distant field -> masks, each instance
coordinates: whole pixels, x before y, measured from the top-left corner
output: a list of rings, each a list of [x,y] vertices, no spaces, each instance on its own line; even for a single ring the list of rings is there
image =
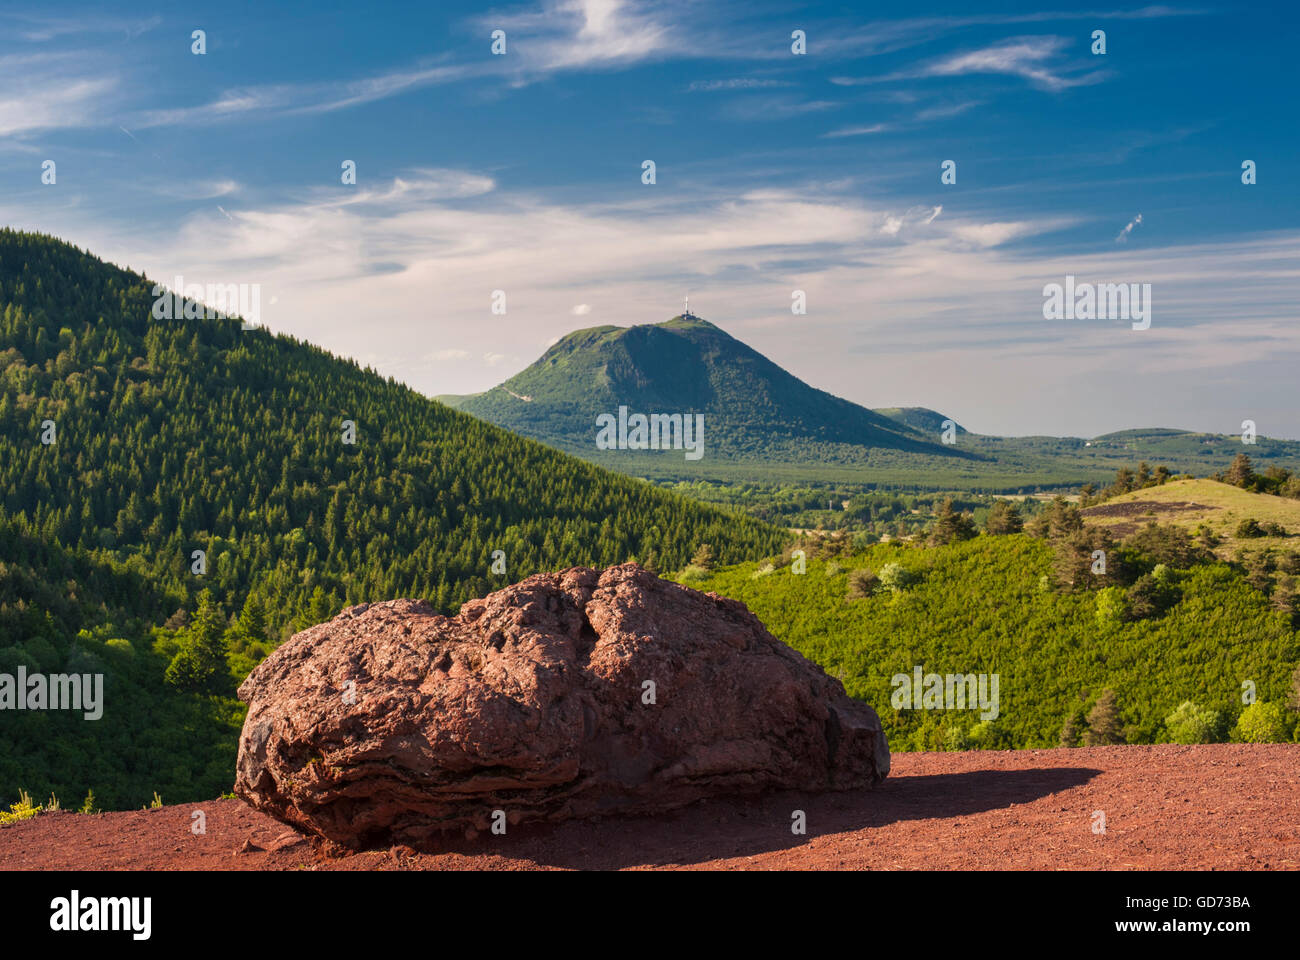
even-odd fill
[[[1179,480],[1122,495],[1100,505],[1084,509],[1082,513],[1087,523],[1110,527],[1117,538],[1128,535],[1153,520],[1166,524],[1174,524],[1194,531],[1204,524],[1223,540],[1215,552],[1222,557],[1231,557],[1239,547],[1253,553],[1270,547],[1282,549],[1300,549],[1300,500],[1250,492],[1208,479]],[[1280,524],[1292,536],[1239,539],[1234,535],[1238,524],[1247,518]]]
[[[1173,472],[1204,476],[1225,470],[1241,448],[1240,440],[1229,436],[1132,431],[1090,441],[1074,438],[1036,437],[1002,438],[963,433],[955,447],[971,457],[950,458],[915,452],[826,443],[802,451],[772,448],[749,457],[718,457],[707,436],[704,458],[687,462],[681,452],[599,451],[594,445],[536,431],[517,431],[605,468],[661,483],[703,481],[727,484],[806,484],[921,492],[953,491],[990,494],[1072,493],[1087,482],[1102,486],[1112,481],[1119,467],[1135,468],[1140,461],[1166,466]],[[1250,455],[1258,471],[1274,465],[1294,470],[1300,467],[1300,442],[1263,438]]]

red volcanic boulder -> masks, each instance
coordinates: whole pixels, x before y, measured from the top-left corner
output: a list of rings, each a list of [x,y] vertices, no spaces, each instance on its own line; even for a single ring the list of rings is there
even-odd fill
[[[351,848],[428,840],[444,829],[474,832],[495,822],[546,819],[667,810],[710,796],[783,789],[814,791],[870,786],[889,772],[889,750],[876,712],[847,696],[841,684],[771,635],[742,603],[678,586],[628,563],[601,571],[585,568],[535,576],[463,606],[456,618],[437,615],[423,601],[403,600],[351,607],[330,621],[299,633],[259,664],[238,690],[249,709],[240,739],[235,792],[260,811]]]

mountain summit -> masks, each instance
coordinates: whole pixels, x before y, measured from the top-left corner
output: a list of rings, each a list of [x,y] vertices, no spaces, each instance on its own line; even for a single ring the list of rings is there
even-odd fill
[[[661,323],[628,327],[602,326],[573,331],[553,345],[535,363],[495,388],[475,395],[437,399],[488,421],[587,456],[596,451],[597,416],[618,414],[621,406],[632,414],[704,414],[707,425],[706,448],[710,459],[738,460],[862,462],[876,449],[951,456],[954,452],[901,422],[808,385],[712,323],[692,315],[680,315]]]

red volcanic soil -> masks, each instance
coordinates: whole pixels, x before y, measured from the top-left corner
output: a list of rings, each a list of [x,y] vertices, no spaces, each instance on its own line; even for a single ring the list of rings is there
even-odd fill
[[[0,829],[0,869],[390,870],[691,868],[696,869],[1300,869],[1300,745],[1217,744],[1100,747],[1035,751],[895,754],[891,776],[875,790],[811,795],[784,792],[759,798],[704,802],[668,815],[509,827],[509,835],[449,840],[438,853],[395,847],[342,856],[234,799],[96,815],[48,814]],[[206,835],[190,834],[191,814],[196,808],[206,814]],[[807,835],[791,834],[791,812],[806,811]],[[1094,832],[1095,810],[1105,815],[1105,833]]]

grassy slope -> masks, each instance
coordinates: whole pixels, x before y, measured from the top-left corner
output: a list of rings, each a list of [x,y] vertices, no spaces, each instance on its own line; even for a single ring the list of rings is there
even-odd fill
[[[1256,493],[1208,479],[1193,479],[1177,481],[1118,496],[1095,508],[1083,511],[1087,523],[1120,529],[1135,523],[1142,525],[1152,520],[1184,527],[1193,533],[1203,523],[1223,539],[1215,552],[1222,557],[1231,557],[1240,547],[1250,552],[1270,548],[1299,549],[1300,543],[1300,500]],[[1247,518],[1278,523],[1293,535],[1286,538],[1272,537],[1237,539],[1235,533],[1238,523]],[[1171,504],[1195,505],[1192,509],[1166,509]],[[1117,515],[1117,507],[1125,510],[1124,515]]]

